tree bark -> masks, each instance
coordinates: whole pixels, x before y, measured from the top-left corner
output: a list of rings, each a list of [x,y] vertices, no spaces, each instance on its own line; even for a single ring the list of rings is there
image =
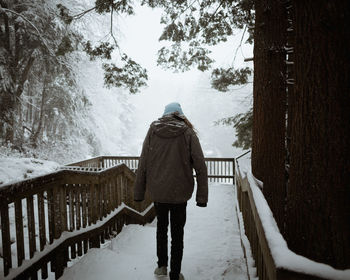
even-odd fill
[[[3,36],[4,36],[3,40],[5,49],[10,53],[11,52],[10,47],[10,34],[9,23],[9,19],[6,13],[3,13],[1,14],[4,22],[5,30],[4,30],[5,32]],[[5,2],[0,0],[0,3],[1,7],[6,8],[7,8],[7,6]]]
[[[265,0],[255,2],[254,59],[254,86],[253,95],[254,99],[253,112],[253,131],[252,154],[252,169],[254,176],[263,182],[263,192],[268,202],[281,231],[283,232],[284,224],[284,207],[286,191],[285,184],[285,140],[286,124],[285,120],[286,110],[286,84],[285,80],[286,68],[285,60],[286,60],[285,46],[286,42],[286,27],[287,19],[285,5],[280,1]]]
[[[47,92],[50,80],[47,74],[44,80],[44,81],[41,100],[40,111],[37,128],[31,139],[31,143],[34,148],[36,147],[39,136],[41,134],[43,126],[45,111],[45,105]]]
[[[349,89],[350,81],[349,32],[350,4],[349,0],[329,1],[325,0],[315,1],[301,1],[293,0],[293,7],[295,11],[294,36],[295,56],[295,87],[290,97],[293,107],[291,125],[291,151],[290,182],[287,195],[286,224],[286,236],[289,247],[297,253],[317,261],[326,263],[340,269],[350,268],[350,151],[349,147],[350,139],[350,108]]]

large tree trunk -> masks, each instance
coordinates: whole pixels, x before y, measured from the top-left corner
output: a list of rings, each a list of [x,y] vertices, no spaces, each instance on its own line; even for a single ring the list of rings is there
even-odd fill
[[[286,86],[285,77],[286,67],[285,63],[286,57],[285,51],[286,37],[286,25],[287,19],[285,6],[279,1],[266,0],[255,2],[255,8],[254,59],[254,86],[253,125],[252,162],[252,169],[254,176],[264,182],[263,191],[278,224],[283,232],[284,206],[286,192],[285,183],[285,136],[286,124],[285,120],[286,110]]]
[[[286,237],[289,247],[297,253],[317,261],[326,263],[341,269],[350,268],[350,151],[349,147],[350,139],[350,105],[349,90],[350,76],[349,42],[350,35],[349,30],[350,4],[348,0],[330,1],[326,0],[314,1],[300,1],[294,0],[292,5],[295,10],[295,87],[291,95],[293,106],[292,116],[290,184],[288,188],[287,201]]]

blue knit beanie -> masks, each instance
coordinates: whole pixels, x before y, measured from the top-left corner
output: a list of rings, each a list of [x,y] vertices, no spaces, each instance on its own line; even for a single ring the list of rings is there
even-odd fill
[[[180,116],[184,116],[184,114],[181,108],[181,105],[179,103],[175,102],[174,102],[172,103],[171,103],[165,106],[165,110],[164,111],[163,116],[177,112],[178,112]]]

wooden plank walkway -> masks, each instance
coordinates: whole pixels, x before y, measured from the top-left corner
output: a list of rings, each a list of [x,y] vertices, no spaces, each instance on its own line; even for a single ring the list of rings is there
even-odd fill
[[[189,201],[187,211],[187,220],[185,228],[184,253],[182,271],[186,279],[195,280],[210,280],[227,279],[244,280],[249,279],[247,271],[247,263],[248,263],[250,271],[255,272],[250,257],[250,249],[247,253],[248,258],[247,262],[241,244],[240,233],[236,210],[236,201],[233,184],[227,184],[211,183],[209,187],[209,202],[207,208],[200,208],[196,206],[193,198]],[[152,223],[145,226],[135,225],[127,225],[119,235],[100,249],[92,249],[72,266],[66,269],[61,279],[80,279],[84,280],[95,279],[126,279],[130,280],[139,279],[155,279],[153,272],[156,265],[155,239],[156,233],[156,220]]]

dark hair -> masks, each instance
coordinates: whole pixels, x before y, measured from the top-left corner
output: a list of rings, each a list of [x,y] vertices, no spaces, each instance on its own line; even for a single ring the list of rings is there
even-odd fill
[[[197,132],[192,123],[184,116],[181,116],[177,113],[179,112],[176,112],[172,114],[175,118],[182,121],[197,134]]]

